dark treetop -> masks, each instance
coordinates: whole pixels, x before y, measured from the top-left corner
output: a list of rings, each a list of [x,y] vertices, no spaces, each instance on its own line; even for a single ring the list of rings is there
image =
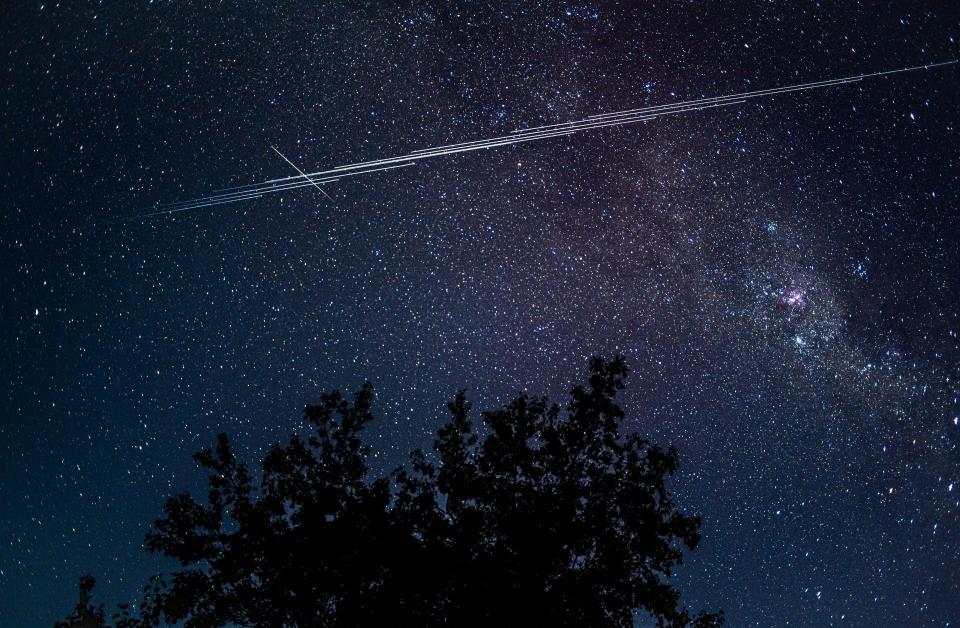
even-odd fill
[[[146,542],[149,549],[179,560],[182,570],[153,579],[138,610],[122,607],[114,618],[121,628],[185,621],[187,626],[559,625],[580,626],[632,626],[639,610],[655,617],[658,626],[718,626],[722,616],[702,613],[694,617],[678,605],[679,592],[668,582],[685,546],[692,549],[699,542],[700,519],[676,511],[664,481],[677,470],[677,453],[619,431],[625,415],[614,398],[628,372],[623,360],[592,359],[589,386],[573,388],[566,411],[544,399],[521,395],[500,410],[484,413],[479,437],[468,416],[470,408],[462,390],[448,406],[452,419],[438,431],[433,456],[412,452],[410,470],[397,468],[393,481],[369,478],[362,433],[371,417],[372,387],[365,384],[349,402],[334,391],[304,410],[304,418],[315,428],[306,439],[295,435],[286,446],[274,446],[264,459],[262,481],[255,485],[246,465],[236,460],[226,435],[220,435],[216,447],[198,452],[194,458],[210,472],[207,504],[202,504],[186,493],[169,498]],[[73,614],[57,628],[105,625],[105,612],[89,602],[93,578],[81,579],[81,599]]]

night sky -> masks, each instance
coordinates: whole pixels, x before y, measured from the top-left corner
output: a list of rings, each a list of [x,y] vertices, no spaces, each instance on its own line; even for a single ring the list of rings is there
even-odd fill
[[[353,390],[369,378],[376,387],[378,419],[369,432],[376,470],[389,471],[445,421],[444,403],[462,386],[479,409],[493,408],[523,389],[560,398],[585,373],[589,355],[624,353],[632,370],[624,397],[628,428],[680,449],[681,472],[673,484],[680,506],[704,516],[704,538],[676,578],[689,606],[726,609],[729,626],[960,626],[960,66],[947,66],[557,138],[443,158],[326,185],[331,201],[312,188],[169,215],[127,219],[220,188],[295,174],[270,145],[308,171],[612,111],[957,59],[960,16],[951,3],[679,2],[459,3],[198,3],[8,2],[1,11],[0,77],[0,626],[49,626],[73,605],[77,577],[94,574],[102,602],[133,601],[148,576],[170,565],[142,552],[143,537],[168,494],[203,486],[190,454],[226,430],[250,463],[301,426],[301,407],[329,389]]]

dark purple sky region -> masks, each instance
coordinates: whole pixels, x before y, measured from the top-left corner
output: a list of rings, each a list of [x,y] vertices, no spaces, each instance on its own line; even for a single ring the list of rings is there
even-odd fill
[[[682,467],[674,486],[681,505],[704,516],[704,539],[677,576],[690,607],[726,608],[729,626],[948,626],[960,622],[960,256],[960,68],[946,66],[436,159],[324,185],[328,198],[310,186],[233,203],[129,221],[130,217],[223,188],[297,174],[270,146],[307,172],[616,111],[957,59],[960,19],[949,3],[614,3],[304,3],[248,2],[235,6],[139,2],[16,3],[3,9],[0,181],[0,357],[0,626],[47,626],[69,609],[80,574],[93,573],[103,601],[132,601],[147,577],[167,565],[142,553],[142,539],[167,494],[201,486],[189,454],[227,430],[250,462],[298,427],[301,407],[329,388],[353,389],[369,378],[376,386],[378,418],[370,433],[379,469],[388,471],[430,440],[448,399],[463,386],[477,408],[495,407],[520,389],[560,396],[584,373],[589,355],[624,353],[632,370],[624,400],[631,429],[679,448]]]

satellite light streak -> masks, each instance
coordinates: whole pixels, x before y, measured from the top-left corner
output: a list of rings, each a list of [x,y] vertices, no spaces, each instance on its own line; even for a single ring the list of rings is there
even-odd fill
[[[333,200],[319,184],[336,182],[342,178],[364,175],[412,166],[418,161],[572,135],[579,132],[652,121],[663,116],[682,114],[742,104],[749,100],[803,91],[823,89],[856,83],[866,79],[956,64],[958,60],[940,62],[845,77],[671,103],[590,115],[583,119],[514,130],[508,135],[419,149],[403,155],[353,163],[311,173],[305,173],[271,145],[275,152],[297,171],[298,175],[272,179],[225,189],[216,194],[161,206],[156,211],[132,216],[125,220],[133,220],[194,210],[224,204],[260,198],[266,195],[307,187],[315,187],[329,199]]]
[[[298,172],[301,176],[305,177],[308,181],[330,201],[334,202],[332,198],[322,187],[284,155],[274,146],[271,145],[271,148],[285,161]]]

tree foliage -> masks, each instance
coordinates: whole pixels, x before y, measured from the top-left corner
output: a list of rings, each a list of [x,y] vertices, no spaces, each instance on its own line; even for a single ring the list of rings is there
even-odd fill
[[[409,467],[396,469],[392,478],[370,479],[361,434],[371,418],[372,387],[367,383],[349,401],[334,391],[303,411],[312,433],[272,448],[263,461],[262,479],[255,483],[247,466],[235,458],[226,435],[194,457],[209,474],[206,504],[185,493],[169,498],[145,543],[150,551],[177,559],[183,568],[148,584],[138,610],[122,607],[112,619],[116,628],[143,628],[171,622],[191,626],[368,626],[372,625],[465,626],[496,625],[633,626],[636,614],[649,613],[660,627],[708,627],[722,624],[722,614],[701,613],[694,616],[680,606],[678,592],[669,581],[686,548],[693,549],[699,541],[700,518],[677,511],[664,482],[677,471],[677,453],[620,430],[625,415],[615,400],[628,372],[623,360],[592,359],[588,386],[574,387],[565,411],[545,399],[521,395],[504,408],[482,414],[482,425],[475,429],[463,390],[448,406],[450,418],[433,443],[433,455],[413,451]],[[92,577],[81,579],[81,599],[73,613],[57,628],[106,627],[103,608],[91,606]]]

